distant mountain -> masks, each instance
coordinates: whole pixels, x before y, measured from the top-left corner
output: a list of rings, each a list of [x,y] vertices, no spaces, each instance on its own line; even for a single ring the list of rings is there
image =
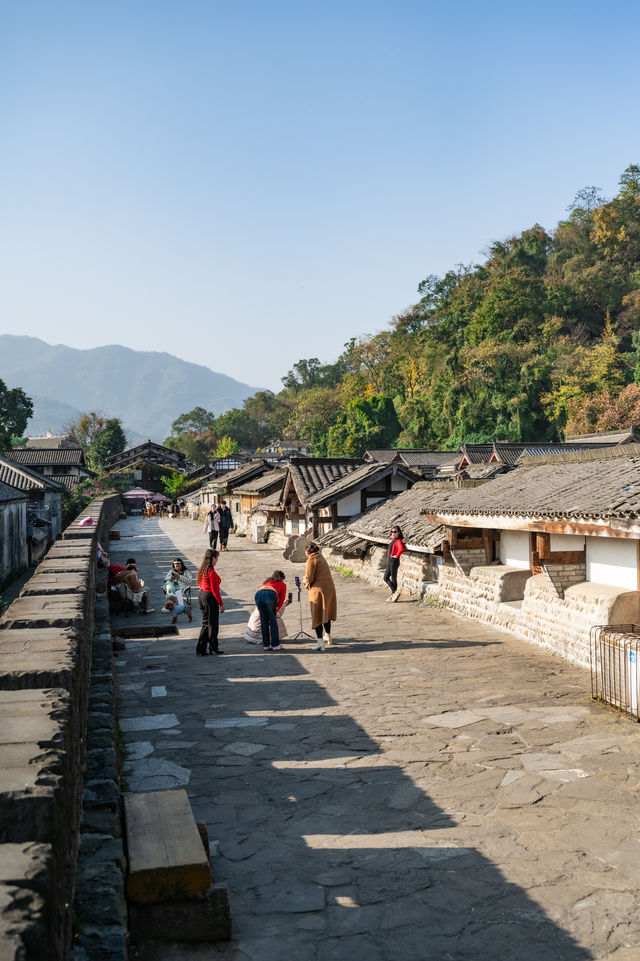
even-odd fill
[[[130,440],[142,437],[162,442],[169,432],[171,423],[181,414],[201,406],[218,414],[238,406],[258,389],[203,366],[181,360],[168,353],[135,351],[121,346],[108,346],[81,351],[61,345],[50,345],[39,339],[26,336],[0,335],[0,377],[10,388],[20,387],[35,400],[34,427],[30,422],[28,429],[31,434],[43,432],[48,426],[54,431],[60,429],[80,412],[98,410],[121,418]]]

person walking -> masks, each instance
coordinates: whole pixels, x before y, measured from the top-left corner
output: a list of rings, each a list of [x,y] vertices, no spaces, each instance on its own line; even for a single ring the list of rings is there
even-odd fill
[[[322,651],[327,647],[332,647],[331,628],[331,622],[337,620],[337,601],[335,587],[328,563],[322,555],[318,546],[315,542],[310,542],[306,548],[307,561],[305,567],[304,584],[309,590],[308,596],[310,604],[312,625],[318,639],[312,650]]]
[[[220,547],[221,551],[228,551],[227,543],[230,529],[233,527],[233,519],[232,514],[225,501],[223,499],[218,507],[219,519],[220,541]]]
[[[212,506],[208,512],[205,519],[203,530],[204,533],[209,533],[209,543],[210,549],[215,550],[217,547],[218,536],[220,531],[220,517],[218,509]]]
[[[197,581],[199,588],[199,603],[202,614],[202,624],[195,653],[199,656],[210,654],[223,655],[223,651],[218,648],[219,613],[225,610],[220,591],[221,579],[215,570],[219,557],[219,552],[215,550],[206,550],[197,575]]]
[[[394,526],[391,530],[392,539],[387,548],[387,565],[385,574],[383,579],[391,591],[391,595],[387,598],[387,602],[396,603],[401,592],[398,588],[397,578],[400,559],[405,550],[402,531],[398,526]]]
[[[259,613],[263,647],[265,651],[276,651],[281,649],[277,619],[277,613],[282,609],[288,606],[291,602],[287,595],[286,584],[284,580],[284,573],[277,569],[255,594],[255,603]]]

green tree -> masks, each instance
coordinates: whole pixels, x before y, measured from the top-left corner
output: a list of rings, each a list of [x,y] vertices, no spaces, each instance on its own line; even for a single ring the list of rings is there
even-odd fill
[[[31,400],[21,388],[8,389],[4,381],[0,380],[0,451],[6,451],[10,449],[13,436],[22,436],[26,428],[29,419],[33,413],[33,405]]]
[[[203,434],[212,428],[216,418],[212,412],[197,405],[193,410],[179,416],[171,425],[171,435],[175,437],[182,434],[187,433]]]
[[[228,436],[221,439],[217,447],[215,454],[218,458],[229,456],[235,454],[239,451],[239,445],[237,441]]]
[[[328,430],[327,449],[329,455],[361,456],[367,447],[387,448],[392,446],[397,439],[400,427],[392,400],[382,395],[350,401],[345,412],[339,415],[337,423]]]
[[[108,458],[126,449],[126,436],[119,418],[110,418],[105,421],[104,426],[94,433],[87,451],[87,458],[90,468],[101,474],[106,469]]]
[[[161,481],[165,494],[173,499],[176,499],[185,486],[186,483],[184,475],[177,471],[173,471],[171,474],[161,476]]]

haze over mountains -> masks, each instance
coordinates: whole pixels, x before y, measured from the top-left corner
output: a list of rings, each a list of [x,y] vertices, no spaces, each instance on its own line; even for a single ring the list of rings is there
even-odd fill
[[[121,418],[130,443],[149,438],[162,442],[169,433],[171,423],[181,414],[201,405],[217,415],[233,407],[238,407],[258,389],[203,366],[183,361],[168,353],[137,351],[117,345],[81,350],[61,345],[50,345],[37,338],[26,336],[0,335],[0,377],[10,388],[21,387],[34,401],[34,415],[27,428],[30,434],[40,434],[49,427],[56,433],[83,411],[96,410]]]

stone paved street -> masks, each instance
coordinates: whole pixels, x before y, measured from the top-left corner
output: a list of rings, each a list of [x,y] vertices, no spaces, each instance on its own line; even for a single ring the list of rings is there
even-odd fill
[[[206,821],[212,843],[214,879],[229,885],[235,939],[229,945],[172,948],[146,945],[142,953],[147,961],[218,958],[240,961],[496,961],[636,960],[640,955],[639,726],[591,703],[589,674],[507,635],[410,600],[386,605],[387,592],[336,573],[339,609],[334,650],[313,654],[310,641],[286,643],[283,652],[266,655],[242,639],[255,591],[274,568],[284,568],[289,586],[303,567],[283,562],[280,552],[232,536],[218,567],[229,610],[221,617],[223,658],[194,656],[200,616],[196,606],[192,626],[181,615],[176,636],[129,641],[116,660],[127,791],[186,786],[197,820]],[[178,553],[195,569],[208,542],[196,522],[132,518],[118,524],[123,539],[110,543],[113,561],[134,555],[152,593],[156,614],[114,619],[114,627],[169,623],[162,613],[161,576]],[[291,635],[300,627],[296,601],[284,617]],[[311,631],[303,594],[304,628]]]

